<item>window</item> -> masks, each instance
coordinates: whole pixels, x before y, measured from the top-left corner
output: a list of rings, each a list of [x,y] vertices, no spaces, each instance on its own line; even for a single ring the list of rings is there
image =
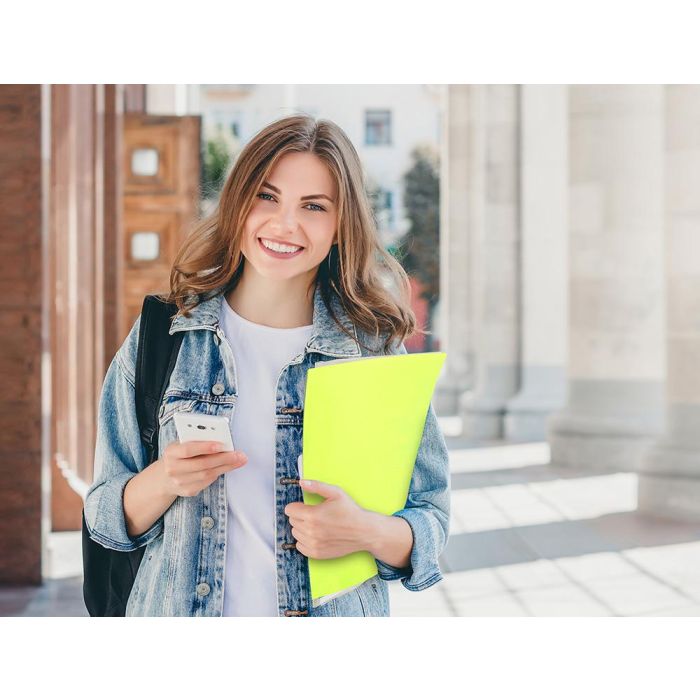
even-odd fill
[[[139,231],[133,233],[131,237],[131,259],[134,261],[152,261],[159,259],[160,249],[160,238],[158,232],[146,231]]]
[[[383,190],[384,200],[382,204],[382,208],[385,213],[386,226],[391,229],[394,225],[393,195],[393,192],[389,190]]]
[[[371,194],[371,200],[380,230],[393,229],[394,225],[393,192],[380,187]]]
[[[159,162],[159,154],[157,149],[153,148],[147,148],[143,147],[134,149],[131,153],[131,171],[133,175],[144,177],[152,177],[158,174]]]
[[[367,110],[365,113],[365,145],[391,145],[391,112],[388,110]]]
[[[218,109],[213,109],[210,114],[209,120],[214,129],[223,132],[227,132],[237,139],[241,137],[242,129],[242,115],[240,110]]]

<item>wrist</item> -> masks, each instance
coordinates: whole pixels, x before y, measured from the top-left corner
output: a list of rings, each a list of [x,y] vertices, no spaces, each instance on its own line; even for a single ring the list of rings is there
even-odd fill
[[[153,470],[154,481],[159,497],[164,499],[169,498],[174,498],[176,494],[172,494],[168,488],[168,481],[164,469],[164,464],[161,459],[158,459],[149,466],[147,470]]]
[[[375,512],[370,512],[366,520],[366,550],[370,552],[374,558],[390,566],[400,569],[407,569],[411,564],[411,554],[414,542],[412,529],[406,519],[393,515],[386,515]]]
[[[377,512],[363,509],[359,538],[362,551],[369,551],[374,557],[382,538],[382,534],[384,530],[383,525],[384,520],[387,516]]]

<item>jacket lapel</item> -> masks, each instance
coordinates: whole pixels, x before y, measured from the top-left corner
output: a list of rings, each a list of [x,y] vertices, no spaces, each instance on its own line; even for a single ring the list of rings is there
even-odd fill
[[[321,294],[320,285],[316,284],[314,293],[313,332],[305,347],[308,352],[316,352],[335,357],[350,357],[361,356],[361,350],[357,338],[357,328],[343,308],[336,294],[331,296],[331,305],[339,320],[352,336],[346,335],[338,326],[326,307]],[[218,326],[220,308],[225,290],[220,289],[191,310],[189,318],[179,315],[172,320],[169,334],[186,330],[207,329],[215,332]]]

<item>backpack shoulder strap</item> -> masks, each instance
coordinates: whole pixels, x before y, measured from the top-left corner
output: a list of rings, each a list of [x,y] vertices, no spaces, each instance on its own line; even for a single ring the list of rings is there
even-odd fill
[[[158,413],[169,379],[174,367],[183,337],[182,333],[169,334],[172,318],[178,311],[177,304],[166,304],[155,295],[147,295],[144,299],[139,329],[139,335],[135,373],[135,392],[136,412],[142,441],[147,453],[147,466],[157,459],[158,451]]]

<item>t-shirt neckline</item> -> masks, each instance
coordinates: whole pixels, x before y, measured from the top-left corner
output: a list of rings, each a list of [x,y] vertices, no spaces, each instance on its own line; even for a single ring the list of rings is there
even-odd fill
[[[239,315],[230,305],[225,296],[222,296],[222,304],[226,313],[241,325],[248,326],[255,329],[266,332],[286,333],[293,332],[307,331],[313,328],[313,324],[289,328],[282,328],[267,326],[253,322]]]

